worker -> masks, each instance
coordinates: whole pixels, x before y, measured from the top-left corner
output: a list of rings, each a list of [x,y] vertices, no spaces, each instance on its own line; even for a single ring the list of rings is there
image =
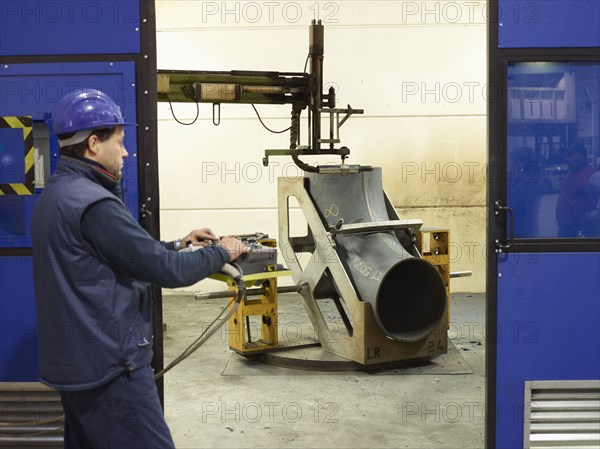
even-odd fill
[[[559,228],[558,237],[600,237],[600,211],[599,207],[600,191],[600,171],[589,163],[586,147],[580,143],[569,146],[567,154],[568,172],[562,185],[556,208],[556,218]]]
[[[197,229],[175,242],[160,242],[151,237],[136,221],[122,201],[121,181],[124,160],[128,155],[124,142],[126,123],[119,107],[103,92],[89,89],[76,91],[59,100],[53,116],[53,133],[58,136],[61,154],[57,168],[36,203],[33,215],[32,240],[34,255],[34,280],[39,342],[40,380],[60,392],[65,415],[64,439],[66,448],[173,448],[174,444],[162,412],[152,370],[152,303],[151,284],[167,288],[188,286],[216,272],[248,250],[240,241],[232,237],[218,238],[209,228]],[[176,251],[185,245],[206,246],[196,251]]]

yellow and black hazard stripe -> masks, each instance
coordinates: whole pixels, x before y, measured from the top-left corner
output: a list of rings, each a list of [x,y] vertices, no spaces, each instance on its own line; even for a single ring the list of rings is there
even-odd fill
[[[20,183],[0,184],[0,196],[5,195],[33,195],[35,185],[34,166],[34,150],[32,126],[32,116],[5,116],[0,118],[0,128],[21,128],[23,131],[24,155],[24,182]]]

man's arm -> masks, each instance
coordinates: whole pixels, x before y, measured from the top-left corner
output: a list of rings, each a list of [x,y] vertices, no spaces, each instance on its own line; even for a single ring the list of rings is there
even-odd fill
[[[84,214],[81,224],[82,236],[92,247],[101,258],[109,263],[118,271],[126,273],[135,278],[153,283],[162,287],[173,288],[191,285],[216,272],[230,260],[229,251],[216,245],[192,252],[177,252],[153,238],[134,220],[129,211],[115,201],[109,199],[93,204]]]

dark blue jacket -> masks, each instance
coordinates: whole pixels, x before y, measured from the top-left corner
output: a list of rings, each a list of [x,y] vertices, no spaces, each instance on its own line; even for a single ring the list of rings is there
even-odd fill
[[[219,270],[229,259],[227,251],[218,247],[211,247],[195,252],[179,253],[152,238],[133,218],[118,196],[120,184],[99,166],[90,161],[63,156],[54,175],[49,179],[34,209],[32,231],[34,258],[34,278],[37,314],[41,381],[58,390],[72,391],[89,389],[102,385],[125,371],[148,365],[152,359],[152,324],[151,283],[170,288],[190,285]]]

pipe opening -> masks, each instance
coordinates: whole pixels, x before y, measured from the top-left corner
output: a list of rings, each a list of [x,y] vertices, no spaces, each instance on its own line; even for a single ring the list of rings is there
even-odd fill
[[[376,307],[380,322],[383,327],[382,331],[392,338],[402,341],[417,341],[423,339],[431,332],[442,317],[446,306],[446,287],[436,267],[423,259],[411,258],[400,262],[390,269],[381,284],[378,292]]]

